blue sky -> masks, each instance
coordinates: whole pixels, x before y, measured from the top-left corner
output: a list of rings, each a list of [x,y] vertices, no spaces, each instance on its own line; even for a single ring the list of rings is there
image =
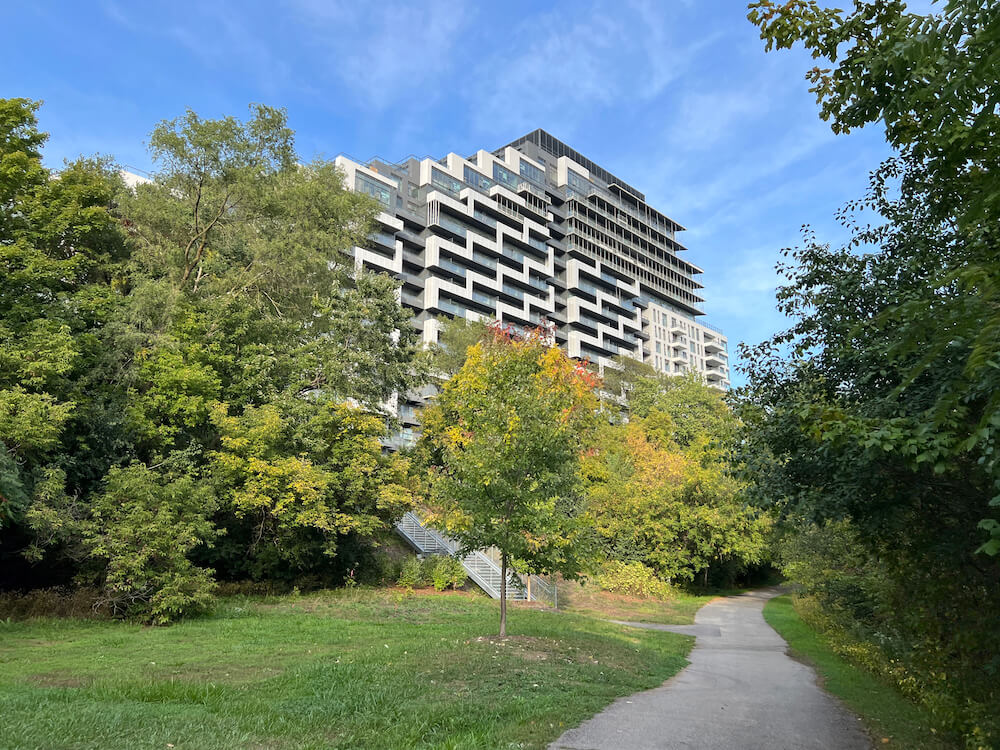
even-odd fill
[[[249,101],[286,107],[303,157],[348,154],[363,161],[377,155],[389,160],[496,148],[540,126],[646,193],[648,201],[688,228],[679,239],[689,248],[687,258],[704,269],[707,320],[724,328],[731,343],[760,341],[785,325],[774,304],[778,250],[798,242],[803,223],[834,242],[844,236],[833,220],[834,211],[864,191],[868,173],[889,153],[878,127],[838,137],[820,119],[803,74],[816,63],[803,51],[766,53],[743,3],[727,0],[517,2],[287,0],[283,2],[19,2],[4,13],[10,30],[0,51],[0,93],[44,100],[40,125],[51,134],[45,157],[53,166],[79,154],[103,153],[141,169],[151,168],[144,144],[153,124],[192,108],[203,116],[244,115]]]

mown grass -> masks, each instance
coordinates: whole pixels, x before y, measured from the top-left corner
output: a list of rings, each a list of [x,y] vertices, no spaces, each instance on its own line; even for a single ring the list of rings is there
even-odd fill
[[[498,603],[473,594],[408,594],[390,590],[350,590],[302,596],[224,599],[213,615],[161,629],[92,619],[45,619],[0,623],[0,744],[5,748],[303,748],[476,748],[541,747],[619,696],[658,685],[685,666],[692,639],[668,633],[630,630],[578,615],[512,606],[509,618],[509,640],[496,639]]]
[[[705,604],[723,594],[717,593],[698,595],[679,592],[669,600],[635,597],[603,591],[595,586],[566,582],[559,586],[559,606],[566,611],[599,619],[667,624],[693,624],[695,613]]]
[[[937,750],[962,747],[958,741],[938,734],[931,728],[933,723],[929,713],[905,698],[897,690],[861,668],[853,665],[833,652],[823,636],[800,619],[790,596],[780,596],[768,601],[763,610],[764,618],[787,642],[793,654],[814,666],[828,691],[838,697],[862,719],[877,746],[906,748],[910,750]]]

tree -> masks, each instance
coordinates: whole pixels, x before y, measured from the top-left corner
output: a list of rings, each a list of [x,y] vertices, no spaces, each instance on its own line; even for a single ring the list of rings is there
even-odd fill
[[[537,333],[518,338],[495,326],[489,339],[470,347],[463,367],[445,384],[435,403],[424,412],[422,442],[430,457],[431,521],[442,526],[468,550],[497,546],[501,555],[501,597],[500,636],[506,636],[506,597],[508,572],[511,567],[523,573],[561,572],[569,577],[579,574],[585,549],[579,546],[585,536],[578,470],[586,435],[595,421],[597,379],[555,347],[547,346]]]
[[[383,458],[378,440],[386,428],[381,406],[391,395],[422,382],[418,335],[396,297],[396,283],[389,277],[356,270],[349,248],[366,242],[377,209],[369,198],[345,189],[342,174],[329,162],[299,162],[283,111],[255,105],[251,120],[203,120],[193,113],[156,126],[149,142],[162,171],[122,199],[119,211],[133,241],[130,303],[124,329],[137,358],[129,378],[130,414],[139,460],[201,477],[221,502],[213,520],[228,532],[218,559],[206,558],[229,575],[283,575],[283,569],[318,572],[335,553],[338,538],[353,533],[368,535],[388,527],[409,503],[409,494],[399,483],[399,460]]]
[[[72,572],[96,570],[110,600],[128,604],[117,609],[161,622],[203,607],[214,569],[222,576],[329,575],[339,539],[366,537],[387,528],[412,501],[403,460],[382,455],[380,441],[388,420],[381,407],[391,395],[422,383],[425,370],[418,335],[397,299],[394,279],[357,270],[350,249],[367,241],[377,209],[373,200],[344,188],[343,175],[330,162],[299,160],[284,111],[255,105],[248,120],[205,120],[192,113],[156,126],[149,141],[158,169],[151,181],[128,190],[105,162],[79,161],[53,176],[41,166],[33,102],[0,101],[0,228],[0,509],[8,540],[34,564],[59,562]]]
[[[94,498],[90,516],[84,524],[84,544],[93,558],[105,561],[104,584],[108,604],[115,615],[139,616],[159,624],[202,610],[209,604],[214,585],[212,570],[194,565],[188,554],[200,545],[210,544],[219,533],[210,520],[215,502],[207,486],[199,484],[190,476],[166,477],[139,463],[125,468],[112,468],[107,477],[105,491]]]
[[[607,559],[641,562],[665,581],[693,581],[698,574],[706,584],[710,574],[724,584],[766,562],[769,518],[746,504],[744,486],[733,477],[727,458],[737,426],[736,419],[718,391],[702,383],[696,376],[635,379],[629,392],[631,415],[627,425],[605,425],[584,460],[583,472],[587,482],[587,506]]]
[[[827,413],[834,430],[849,433],[917,473],[927,470],[939,479],[969,477],[968,488],[985,505],[1000,509],[1000,470],[996,450],[1000,419],[1000,200],[996,177],[1000,164],[1000,64],[992,53],[1000,42],[1000,20],[989,2],[952,1],[940,13],[926,16],[906,12],[903,2],[857,3],[853,13],[823,8],[815,0],[778,6],[770,1],[751,4],[750,19],[759,25],[769,47],[790,47],[801,40],[815,57],[837,63],[835,68],[815,68],[809,75],[823,115],[838,133],[873,122],[883,122],[888,140],[901,152],[873,175],[868,196],[849,205],[841,216],[854,235],[845,248],[832,252],[809,235],[788,270],[790,281],[780,298],[787,313],[801,322],[773,343],[794,343],[793,359],[808,360],[812,380],[824,379],[832,400],[884,405],[876,421],[856,422]],[[1000,519],[984,507],[983,529],[997,534],[979,548],[991,554],[1000,553]],[[775,375],[780,364],[773,362],[773,346],[754,351],[754,361],[767,365],[760,382]],[[866,209],[884,218],[873,227],[853,217]],[[875,247],[879,252],[857,255],[856,248]]]
[[[460,370],[465,361],[468,348],[490,337],[490,323],[480,320],[474,321],[463,317],[447,318],[441,316],[438,320],[440,326],[438,340],[431,350],[432,366],[435,371],[448,377],[452,376]]]
[[[756,502],[773,507],[811,536],[846,527],[887,574],[867,621],[851,624],[893,648],[949,724],[984,746],[997,729],[989,707],[996,702],[995,680],[983,673],[983,655],[1000,651],[995,626],[1000,589],[1000,546],[1000,467],[996,451],[1000,425],[1000,190],[996,187],[1000,158],[1000,64],[994,52],[1000,42],[1000,19],[991,3],[954,0],[932,15],[907,13],[903,2],[857,2],[849,13],[801,0],[789,3],[755,2],[749,14],[771,49],[800,43],[829,65],[809,73],[823,115],[837,132],[879,122],[898,153],[872,174],[868,193],[839,214],[851,236],[845,246],[832,249],[806,230],[803,243],[781,267],[788,281],[778,292],[779,306],[793,321],[790,329],[743,353],[750,382],[737,399],[745,429],[741,458]]]
[[[24,99],[0,99],[0,528],[22,525],[39,483],[51,487],[51,476],[63,476],[86,492],[106,473],[111,455],[121,447],[119,428],[106,414],[121,410],[120,404],[100,380],[109,363],[104,332],[121,301],[113,286],[127,253],[123,235],[109,210],[121,183],[105,161],[80,159],[54,174],[41,164],[41,148],[48,136],[38,131],[35,113],[40,103]]]

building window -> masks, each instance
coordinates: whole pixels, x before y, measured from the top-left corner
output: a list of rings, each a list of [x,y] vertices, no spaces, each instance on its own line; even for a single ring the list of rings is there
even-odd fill
[[[386,207],[390,207],[391,203],[391,195],[388,187],[360,173],[356,173],[355,178],[355,191],[370,195]]]
[[[505,185],[515,191],[520,181],[518,176],[509,170],[503,167],[499,163],[494,163],[493,170],[493,176],[496,181]]]
[[[496,182],[466,165],[464,168],[464,179],[467,184],[475,188],[488,191]]]
[[[432,168],[432,184],[455,196],[459,194],[462,188],[462,183],[448,175],[435,168]]]
[[[568,168],[567,173],[567,184],[572,188],[582,193],[589,193],[593,187],[591,183],[583,177],[572,170]]]
[[[521,158],[519,167],[521,176],[540,185],[544,185],[545,179],[544,172]]]

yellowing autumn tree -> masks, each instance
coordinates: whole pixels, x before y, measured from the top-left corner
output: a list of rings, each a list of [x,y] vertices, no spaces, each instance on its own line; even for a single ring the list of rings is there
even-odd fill
[[[469,347],[463,367],[445,384],[435,404],[425,411],[423,440],[430,462],[432,521],[446,529],[467,551],[494,546],[500,550],[502,578],[500,636],[506,635],[506,582],[510,568],[522,573],[560,572],[573,577],[582,569],[584,525],[579,467],[584,441],[595,423],[597,377],[556,347],[549,346],[539,335],[514,336],[509,330],[493,327],[486,340]]]
[[[651,390],[643,418],[633,415],[628,424],[604,426],[584,460],[583,472],[587,482],[588,511],[607,559],[625,562],[641,562],[666,582],[692,581],[699,577],[706,584],[711,576],[726,584],[739,574],[766,561],[769,518],[746,505],[740,483],[729,473],[722,444],[736,420],[715,391],[689,378],[673,378],[660,391]]]

